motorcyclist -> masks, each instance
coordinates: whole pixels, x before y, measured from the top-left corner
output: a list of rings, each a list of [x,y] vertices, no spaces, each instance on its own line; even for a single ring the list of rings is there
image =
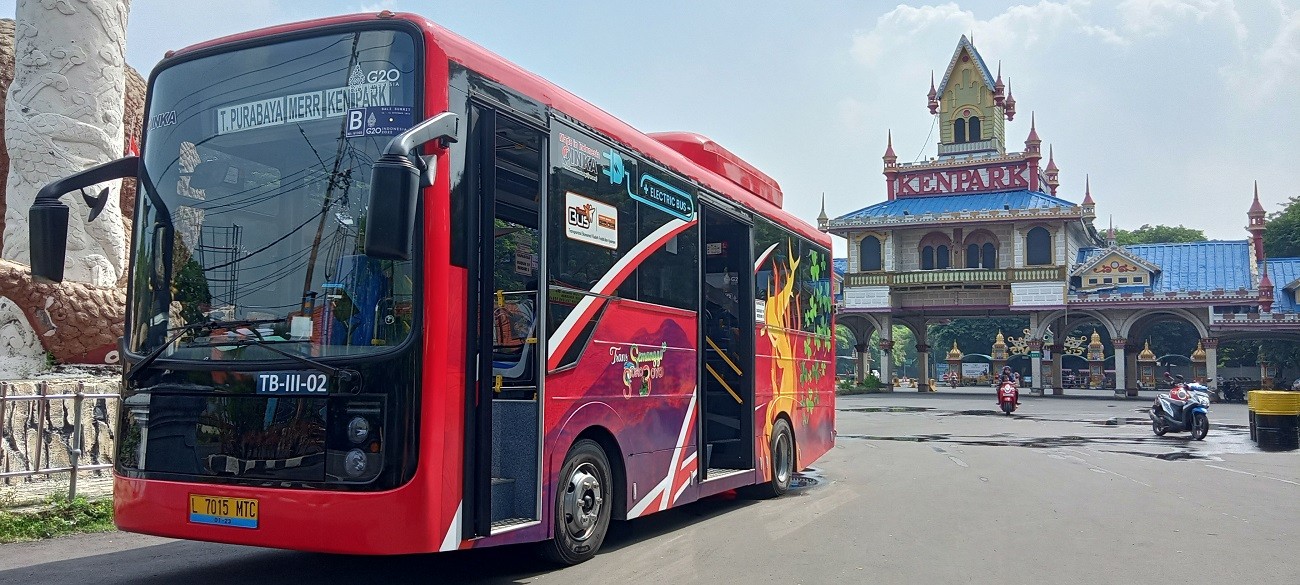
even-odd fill
[[[1018,375],[1008,366],[1004,365],[999,375],[997,389],[995,397],[997,400],[996,404],[1001,404],[1000,396],[1002,386],[1010,382],[1015,390],[1015,404],[1020,406],[1018,387],[1019,379]]]

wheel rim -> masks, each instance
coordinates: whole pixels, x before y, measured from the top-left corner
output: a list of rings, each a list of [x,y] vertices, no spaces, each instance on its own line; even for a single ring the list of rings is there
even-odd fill
[[[791,474],[792,462],[792,452],[789,435],[785,433],[781,433],[777,437],[774,443],[773,461],[775,468],[775,479],[779,484],[784,485],[789,482]]]
[[[1195,429],[1195,433],[1197,437],[1204,437],[1207,433],[1208,419],[1203,416],[1197,416],[1194,421]]]
[[[568,480],[562,503],[566,530],[573,540],[582,541],[590,537],[596,529],[603,505],[602,487],[595,466],[590,463],[582,463],[575,468]]]

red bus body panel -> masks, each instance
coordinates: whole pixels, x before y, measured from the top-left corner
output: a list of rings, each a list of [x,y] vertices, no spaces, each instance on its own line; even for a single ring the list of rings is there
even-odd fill
[[[799,383],[792,347],[803,346],[809,334],[797,331],[798,307],[769,297],[767,315],[755,325],[755,472],[704,483],[699,482],[697,378],[699,344],[696,313],[626,300],[597,300],[586,307],[585,318],[604,311],[591,343],[576,364],[555,371],[556,363],[575,335],[552,340],[543,409],[542,523],[471,541],[461,541],[466,345],[467,271],[451,264],[450,162],[439,155],[437,184],[425,191],[423,280],[427,283],[422,305],[420,436],[417,471],[410,482],[392,491],[372,492],[285,489],[115,478],[115,520],[122,530],[179,538],[336,553],[402,554],[550,539],[554,488],[564,458],[575,437],[592,426],[606,429],[619,444],[618,464],[626,471],[625,516],[631,519],[733,488],[770,480],[770,431],[776,418],[788,418],[795,434],[798,467],[802,469],[834,446],[833,350],[829,346],[812,356],[832,372],[815,383]],[[600,133],[829,250],[830,237],[779,208],[780,192],[775,182],[745,162],[743,172],[728,178],[702,167],[683,154],[562,89],[415,14],[388,14],[384,18],[408,20],[422,29],[425,47],[424,113],[429,116],[449,109],[449,62],[457,63],[574,119]],[[188,494],[259,499],[260,526],[255,530],[188,523]],[[181,54],[246,40],[328,26],[374,21],[379,15],[367,14],[328,18],[262,29],[186,47]],[[633,345],[640,352],[664,352],[648,380],[628,378],[626,358]],[[727,151],[702,147],[697,157],[726,157],[744,163]],[[690,151],[687,135],[665,135],[665,141]],[[596,293],[611,294],[623,278],[618,276]],[[752,193],[739,185],[759,175]],[[623,269],[629,273],[639,259],[630,258]]]

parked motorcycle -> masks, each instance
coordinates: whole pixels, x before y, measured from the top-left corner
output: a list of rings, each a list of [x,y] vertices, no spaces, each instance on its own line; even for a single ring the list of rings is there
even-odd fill
[[[1006,415],[1010,415],[1016,409],[1018,402],[1018,390],[1015,384],[1011,382],[1004,382],[999,385],[998,396],[999,406]]]
[[[1190,432],[1192,440],[1203,440],[1209,432],[1208,412],[1210,400],[1207,387],[1197,383],[1185,384],[1180,383],[1172,388],[1168,395],[1158,395],[1149,412],[1155,436],[1162,436],[1169,432]]]

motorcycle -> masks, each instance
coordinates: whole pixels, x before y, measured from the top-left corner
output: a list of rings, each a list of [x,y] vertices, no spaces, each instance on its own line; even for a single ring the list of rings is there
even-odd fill
[[[1018,402],[1018,390],[1015,384],[1011,382],[1004,382],[999,386],[998,395],[998,401],[1000,407],[1006,415],[1010,415],[1016,409]]]
[[[1160,394],[1153,404],[1149,414],[1152,421],[1152,428],[1155,435],[1162,436],[1169,432],[1190,432],[1192,440],[1202,440],[1207,436],[1209,428],[1208,413],[1210,400],[1207,386],[1193,383],[1191,384],[1180,384],[1171,389],[1169,395]]]

